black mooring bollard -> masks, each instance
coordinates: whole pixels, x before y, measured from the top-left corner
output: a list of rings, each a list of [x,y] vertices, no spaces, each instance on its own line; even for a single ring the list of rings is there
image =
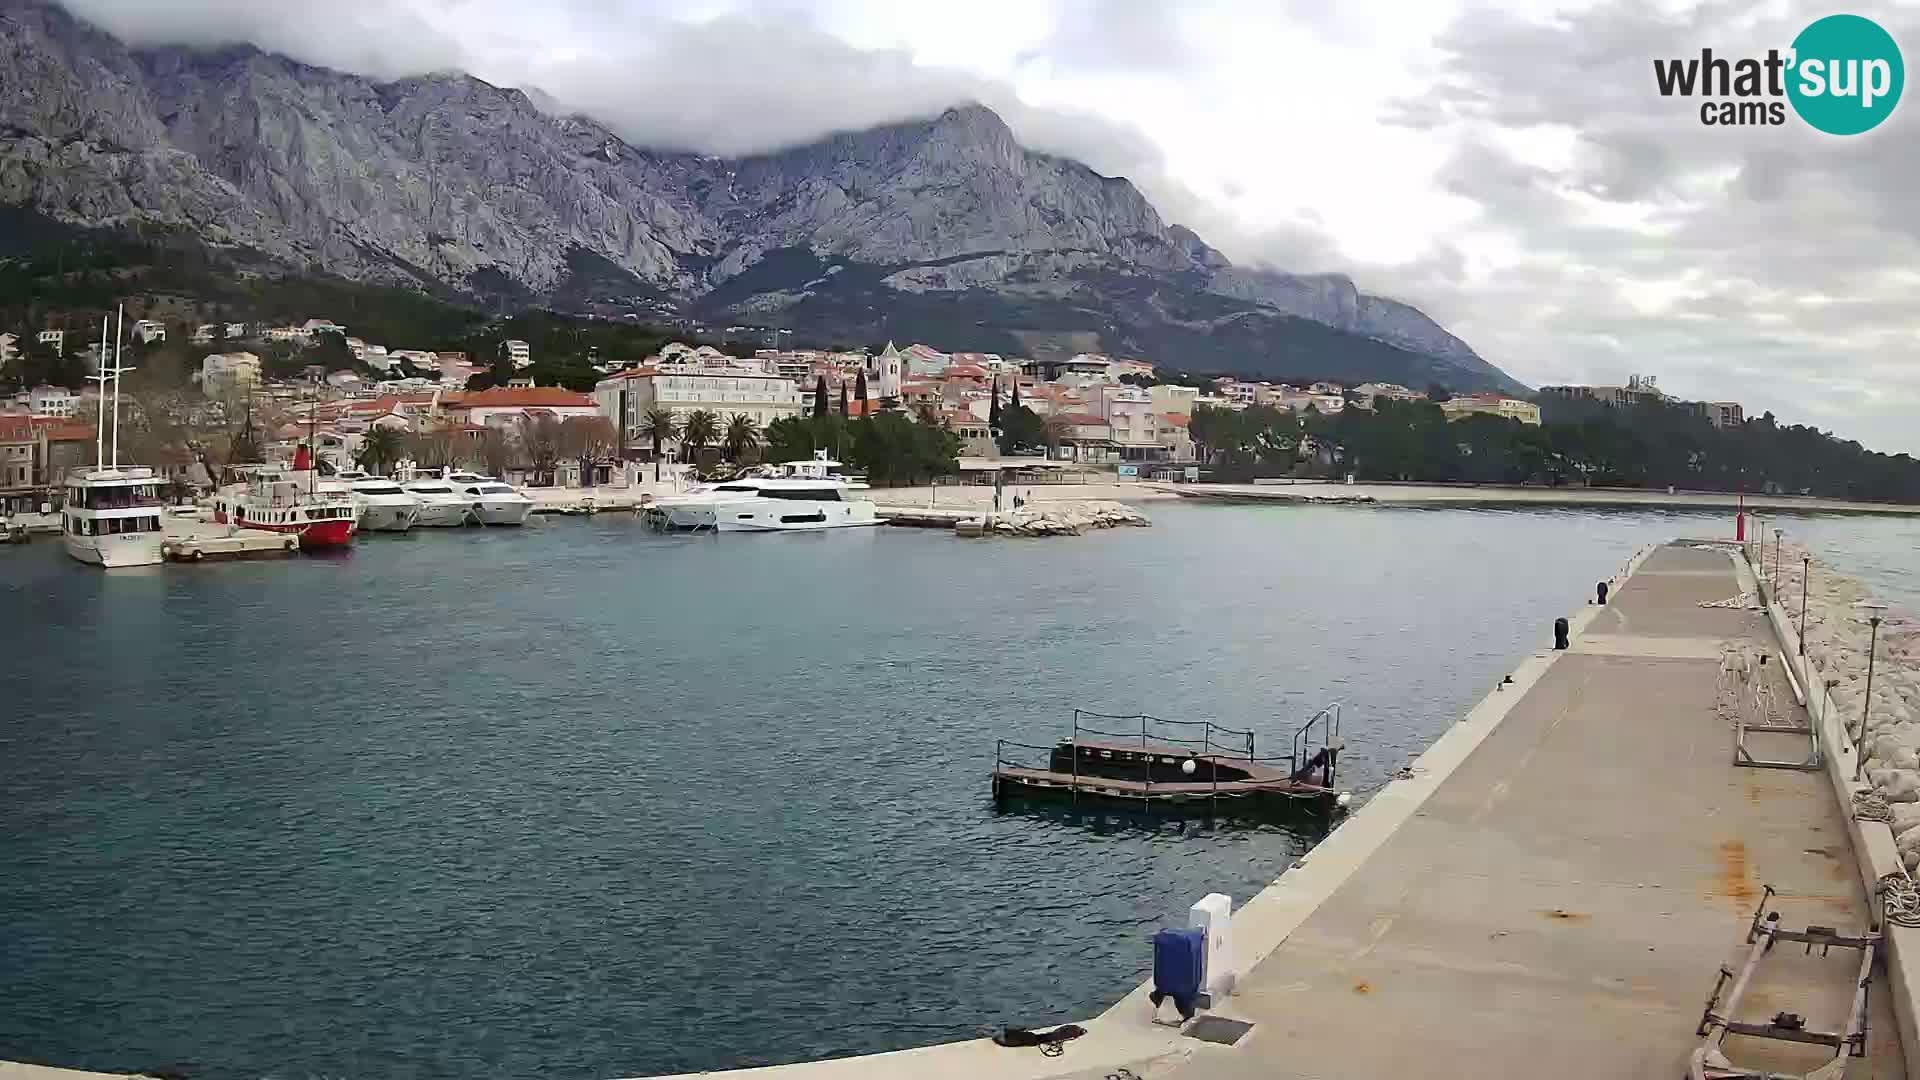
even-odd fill
[[[1561,617],[1555,620],[1554,624],[1555,650],[1566,650],[1569,646],[1569,624],[1567,618]]]
[[[1597,584],[1596,591],[1596,604],[1603,606],[1606,604],[1609,592],[1609,584],[1604,581]]]

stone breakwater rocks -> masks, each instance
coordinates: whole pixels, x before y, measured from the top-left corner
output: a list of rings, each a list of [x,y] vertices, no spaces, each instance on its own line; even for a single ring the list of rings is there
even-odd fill
[[[982,535],[1028,536],[1079,535],[1087,530],[1131,526],[1150,526],[1150,520],[1138,510],[1121,503],[1104,501],[1054,502],[1042,507],[1029,507],[980,519],[978,533],[965,529],[961,531]]]
[[[1875,790],[1893,805],[1895,841],[1905,867],[1920,871],[1920,778],[1920,623],[1911,614],[1880,605],[1864,587],[1815,557],[1812,561],[1811,588],[1806,591],[1806,655],[1831,684],[1831,701],[1857,745],[1865,745],[1867,777]],[[1788,614],[1789,625],[1797,621],[1803,588],[1802,561],[1806,549],[1787,543],[1779,563],[1776,600]],[[1866,701],[1868,648],[1872,636],[1869,618],[1881,615],[1870,702]],[[1768,559],[1761,576],[1771,578],[1774,560]],[[1867,705],[1864,737],[1862,730],[1863,703]],[[1807,687],[1809,694],[1819,694],[1820,687]]]

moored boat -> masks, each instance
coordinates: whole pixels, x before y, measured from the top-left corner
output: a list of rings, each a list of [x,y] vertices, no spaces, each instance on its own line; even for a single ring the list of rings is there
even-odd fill
[[[119,334],[110,350],[107,341],[107,321],[103,316],[100,346],[100,368],[91,378],[100,384],[99,421],[96,433],[96,466],[71,470],[65,481],[65,499],[61,520],[65,550],[79,561],[110,568],[159,564],[162,560],[161,492],[165,482],[149,467],[118,464],[118,415],[120,376],[127,369],[119,361]],[[112,464],[107,461],[108,382],[112,383]]]
[[[460,471],[449,471],[444,478],[460,495],[464,496],[474,519],[485,525],[517,526],[525,523],[533,508],[533,500],[512,486],[496,478]]]
[[[746,477],[713,485],[685,495],[664,497],[647,508],[648,519],[655,527],[677,531],[758,532],[784,532],[881,525],[872,501],[852,493],[866,488],[833,471],[839,464],[819,452],[811,459],[782,463],[770,475]]]
[[[347,481],[347,493],[356,507],[358,528],[363,531],[405,532],[413,527],[420,512],[421,500],[408,493],[393,480],[383,477],[356,477]]]
[[[260,466],[247,468],[242,481],[224,486],[212,497],[214,522],[293,535],[305,550],[349,545],[357,531],[357,509],[349,493],[318,486],[308,450],[300,447],[292,467]]]
[[[456,527],[471,523],[470,507],[465,498],[447,481],[436,478],[420,478],[401,484],[404,493],[416,500],[417,505],[414,522],[415,527]]]

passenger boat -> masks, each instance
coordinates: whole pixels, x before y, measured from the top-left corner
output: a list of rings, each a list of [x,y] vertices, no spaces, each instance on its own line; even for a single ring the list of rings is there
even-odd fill
[[[162,560],[161,493],[163,482],[151,468],[136,466],[97,467],[72,471],[65,481],[65,505],[63,509],[63,536],[67,552],[79,561],[110,568],[159,564]]]
[[[165,483],[151,468],[117,463],[117,438],[120,374],[127,369],[119,363],[119,333],[111,350],[107,341],[107,321],[103,316],[100,346],[101,368],[90,378],[100,384],[99,419],[96,434],[96,466],[71,470],[65,480],[62,530],[65,549],[76,560],[109,568],[160,564],[162,558],[161,493]],[[108,462],[108,382],[112,382],[112,463]]]
[[[294,535],[304,550],[349,545],[357,531],[358,511],[350,494],[330,486],[320,489],[310,453],[303,445],[297,452],[292,468],[271,465],[247,467],[241,471],[242,481],[223,486],[213,497],[214,522]]]
[[[841,464],[827,458],[822,450],[812,459],[782,463],[770,475],[745,477],[708,486],[688,494],[661,498],[647,508],[648,521],[657,528],[676,531],[785,532],[882,525],[871,500],[851,494],[866,487],[832,471]]]

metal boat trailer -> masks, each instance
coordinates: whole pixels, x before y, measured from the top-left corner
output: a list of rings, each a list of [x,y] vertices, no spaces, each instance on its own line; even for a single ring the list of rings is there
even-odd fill
[[[1765,911],[1776,890],[1766,885],[1745,941],[1752,946],[1739,973],[1723,965],[1696,1032],[1703,1040],[1690,1056],[1687,1080],[1842,1080],[1850,1057],[1864,1057],[1869,1023],[1868,999],[1872,970],[1883,935],[1875,929],[1861,935],[1845,935],[1830,927],[1812,925],[1797,931],[1779,927],[1780,912]],[[1752,977],[1763,959],[1779,941],[1804,943],[1808,955],[1818,945],[1824,957],[1834,947],[1860,950],[1861,956],[1851,1005],[1843,1032],[1810,1030],[1804,1017],[1784,1010],[1762,1025],[1734,1020]],[[1834,1058],[1808,1073],[1794,1074],[1734,1065],[1723,1052],[1726,1036],[1733,1035],[1831,1047]],[[1723,1010],[1719,1009],[1721,994],[1730,978],[1734,983]]]

